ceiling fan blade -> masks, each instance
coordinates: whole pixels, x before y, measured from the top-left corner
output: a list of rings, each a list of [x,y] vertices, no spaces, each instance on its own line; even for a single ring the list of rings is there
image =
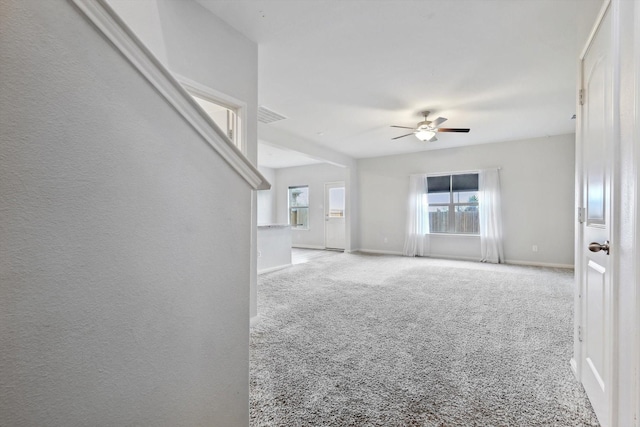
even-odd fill
[[[412,133],[407,134],[397,137],[391,139],[394,140],[405,137],[410,135],[414,135],[413,131]]]
[[[390,127],[400,128],[407,129],[415,129],[415,127],[409,127],[401,126],[391,125]]]
[[[463,133],[467,133],[471,130],[468,128],[439,128],[435,130],[438,132],[454,132]]]
[[[438,140],[435,135],[432,138],[427,141],[428,142],[433,142],[438,141]]]
[[[430,125],[430,126],[435,127],[439,126],[439,125],[447,120],[448,119],[443,117],[439,117],[433,121],[432,122]]]

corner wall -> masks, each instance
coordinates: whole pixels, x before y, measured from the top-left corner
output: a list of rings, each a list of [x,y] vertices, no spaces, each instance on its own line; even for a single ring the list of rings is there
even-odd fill
[[[505,257],[507,262],[531,264],[573,266],[574,216],[573,209],[575,136],[571,134],[551,137],[430,151],[410,154],[358,160],[360,207],[360,227],[361,249],[367,251],[401,254],[404,245],[409,174],[417,173],[443,173],[501,167]],[[480,259],[479,237],[435,235],[432,241],[432,253],[437,256],[472,259]],[[539,252],[532,252],[532,245],[538,245]]]
[[[277,187],[275,171],[274,169],[265,167],[259,167],[259,170],[263,175],[271,184],[271,189],[257,191],[257,221],[258,225],[270,225],[276,223],[276,212],[277,204],[276,195]]]
[[[142,76],[66,1],[0,0],[3,17],[0,29],[0,142],[2,149],[0,155],[0,326],[0,425],[15,426],[133,425],[194,426],[208,425],[231,426],[248,425],[249,264],[251,219],[251,189],[160,96]]]

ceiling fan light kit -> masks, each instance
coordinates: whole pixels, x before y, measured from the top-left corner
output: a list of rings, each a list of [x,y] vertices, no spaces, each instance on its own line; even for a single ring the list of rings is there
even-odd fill
[[[435,137],[435,132],[429,130],[421,129],[415,132],[415,136],[420,140],[424,142],[424,141],[428,141]]]
[[[430,112],[426,111],[422,113],[424,120],[417,124],[416,128],[392,125],[391,127],[394,127],[413,130],[413,132],[397,137],[391,139],[393,140],[405,137],[413,134],[421,141],[425,142],[438,141],[435,136],[436,132],[450,132],[467,133],[471,130],[467,128],[439,128],[440,123],[441,124],[448,119],[440,117],[432,121],[426,120]]]

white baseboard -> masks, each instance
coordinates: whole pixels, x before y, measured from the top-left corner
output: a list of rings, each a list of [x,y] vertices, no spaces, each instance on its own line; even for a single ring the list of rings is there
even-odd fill
[[[281,265],[263,269],[257,271],[258,276],[259,275],[279,270],[290,267],[293,264],[283,264],[285,265]]]
[[[452,260],[467,261],[476,262],[480,262],[480,261],[479,257],[457,256],[448,255],[436,254],[431,254],[427,257],[432,258],[443,259]]]
[[[574,265],[568,264],[550,263],[530,261],[512,260],[506,260],[505,264],[516,265],[532,266],[556,268],[570,269],[574,269]],[[480,262],[480,257],[476,257],[456,256],[440,254],[430,254],[428,258],[455,260]],[[356,252],[387,255],[403,256],[403,252],[385,250],[365,249],[348,251],[349,253]]]
[[[557,268],[570,269],[574,269],[574,265],[572,264],[545,263],[543,262],[512,260],[506,260],[506,264],[516,265],[533,266],[544,267]]]
[[[432,254],[424,257],[426,258],[445,259],[467,261],[474,261],[479,262],[479,257],[467,257],[446,255],[436,254]],[[400,256],[404,256],[403,252],[395,251],[376,250],[370,249],[361,249],[355,252],[389,255]]]
[[[260,316],[259,314],[255,316],[250,318],[250,327],[253,327],[257,325],[260,321]]]
[[[323,246],[314,245],[298,244],[294,244],[293,243],[292,248],[311,249],[316,249],[323,250],[326,248]]]
[[[575,359],[571,357],[570,362],[571,370],[572,370],[576,379],[579,379],[577,368],[577,363]]]
[[[358,249],[360,250],[355,250],[351,252],[369,253],[374,254],[391,255],[398,256],[402,256],[403,254],[402,252],[392,251],[379,250],[367,249]]]

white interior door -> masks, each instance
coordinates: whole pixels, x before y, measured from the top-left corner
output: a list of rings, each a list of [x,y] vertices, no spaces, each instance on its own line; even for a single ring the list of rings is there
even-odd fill
[[[608,245],[610,240],[611,218],[611,170],[613,135],[612,98],[611,17],[608,11],[604,16],[582,60],[582,102],[580,126],[582,161],[581,169],[582,205],[585,209],[578,241],[579,249],[575,252],[580,256],[579,269],[581,317],[579,336],[581,340],[580,377],[602,427],[611,425],[612,349],[612,303],[611,258]]]
[[[344,182],[339,182],[335,183],[326,183],[325,186],[325,247],[329,249],[345,249],[345,189]]]

